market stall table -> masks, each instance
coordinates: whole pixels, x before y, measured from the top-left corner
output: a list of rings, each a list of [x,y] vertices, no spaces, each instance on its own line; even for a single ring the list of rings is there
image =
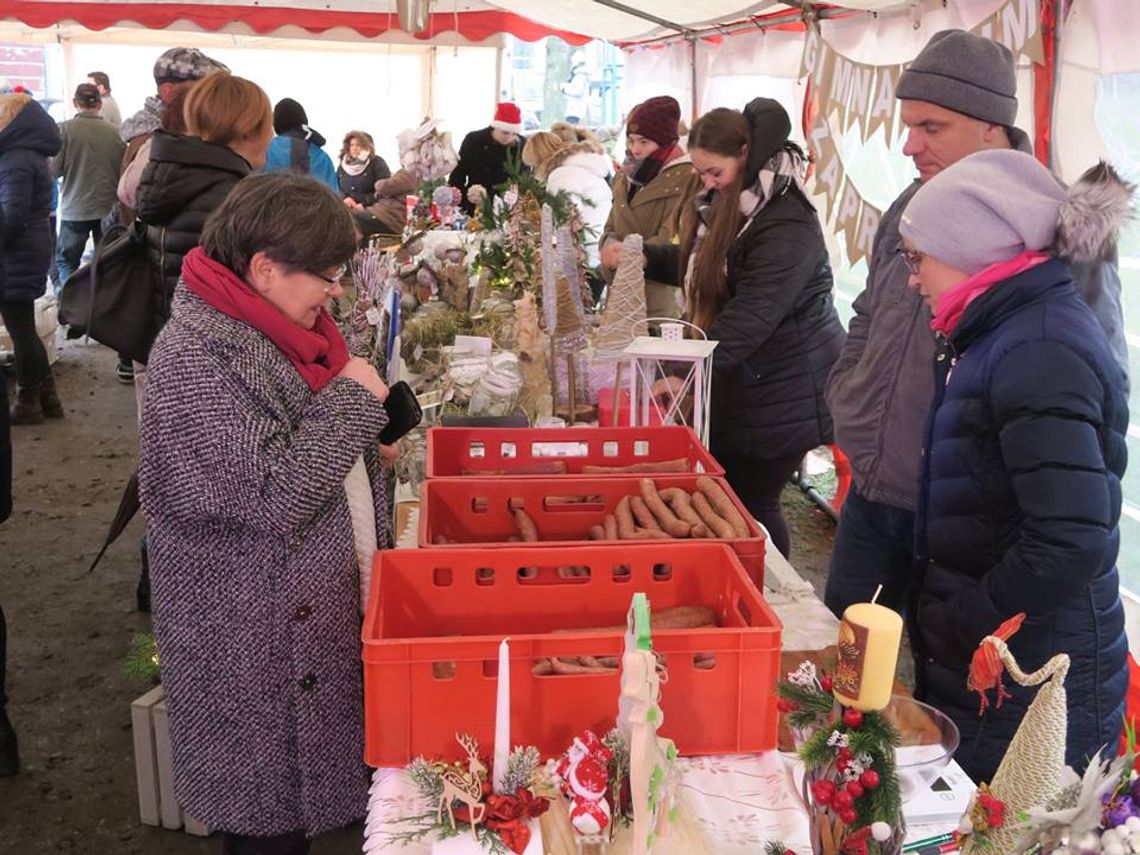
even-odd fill
[[[768,840],[780,840],[802,855],[810,852],[807,817],[797,792],[796,762],[791,755],[775,751],[758,754],[681,758],[683,812],[672,835],[659,843],[658,855],[691,855],[700,851],[729,855],[755,855]],[[819,599],[814,590],[776,550],[770,550],[765,559],[765,597],[783,623],[783,670],[793,670],[805,657],[818,661],[832,655],[839,623]],[[380,768],[374,772],[365,831],[364,853],[401,852],[411,855],[428,855],[432,850],[431,841],[394,842],[393,838],[410,829],[401,819],[425,813],[426,806],[402,768]],[[397,520],[401,533],[396,548],[417,548],[418,509],[413,501],[397,501]],[[957,821],[943,819],[933,822],[910,821],[907,840],[920,840],[952,830]],[[549,834],[546,850],[554,855],[576,855],[571,838]],[[962,782],[965,776],[952,760],[944,776]],[[608,850],[613,855],[629,851],[621,836]]]

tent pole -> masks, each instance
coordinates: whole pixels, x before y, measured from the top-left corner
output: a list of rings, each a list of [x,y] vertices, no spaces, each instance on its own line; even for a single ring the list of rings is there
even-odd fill
[[[700,39],[711,36],[725,36],[739,32],[757,29],[762,30],[775,26],[800,23],[805,20],[802,12],[788,12],[761,18],[752,18],[746,21],[737,21],[722,25],[700,27],[681,34],[667,35],[649,39],[617,43],[620,47],[627,48],[643,47],[666,44],[684,38],[693,38]],[[847,18],[859,15],[868,16],[872,13],[859,10],[828,7],[819,9],[814,14],[815,19],[822,20],[837,18]]]
[[[594,2],[613,9],[668,29],[672,29],[682,34],[686,34],[691,31],[684,26],[627,5],[616,0],[594,0]]]
[[[691,118],[689,123],[690,129],[700,116],[700,94],[698,90],[697,45],[697,39],[693,37],[688,37],[690,57],[691,103]]]

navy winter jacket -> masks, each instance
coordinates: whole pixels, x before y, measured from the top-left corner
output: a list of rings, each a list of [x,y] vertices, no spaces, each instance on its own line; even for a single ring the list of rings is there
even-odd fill
[[[37,102],[29,102],[0,133],[0,301],[30,301],[42,296],[45,290],[52,248],[50,217],[52,198],[52,182],[48,159],[60,152],[61,140],[57,125]]]
[[[1125,377],[1096,318],[1078,296],[1064,263],[1052,259],[994,286],[970,304],[949,340],[941,343],[935,361],[936,390],[926,429],[917,521],[918,584],[909,617],[916,658],[916,695],[951,715],[963,733],[957,760],[975,780],[990,780],[1034,693],[1004,680],[1014,696],[979,719],[979,696],[967,690],[967,668],[979,641],[1016,613],[1025,612],[1028,619],[1008,644],[1024,670],[1032,672],[1057,653],[1069,653],[1067,762],[1080,769],[1102,744],[1113,748],[1121,728],[1127,682],[1127,645],[1116,569],[1128,416]]]

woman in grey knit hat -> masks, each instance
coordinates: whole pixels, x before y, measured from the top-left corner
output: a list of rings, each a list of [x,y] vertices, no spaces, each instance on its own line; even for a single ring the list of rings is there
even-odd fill
[[[966,686],[971,657],[982,639],[1018,613],[1027,617],[1008,644],[1021,665],[1031,671],[1059,652],[1069,654],[1067,762],[1079,770],[1102,745],[1116,746],[1128,680],[1123,614],[1116,568],[1128,408],[1125,379],[1100,324],[1075,290],[1065,259],[1086,260],[1108,256],[1129,210],[1132,191],[1106,164],[1097,165],[1068,191],[1029,154],[995,149],[968,156],[928,180],[908,205],[900,226],[910,283],[930,305],[938,346],[935,358],[936,392],[927,421],[916,523],[916,583],[907,618],[916,661],[916,695],[951,715],[963,733],[957,759],[974,780],[990,780],[1031,699],[1032,690],[1009,686],[1012,696],[979,717],[979,700]]]

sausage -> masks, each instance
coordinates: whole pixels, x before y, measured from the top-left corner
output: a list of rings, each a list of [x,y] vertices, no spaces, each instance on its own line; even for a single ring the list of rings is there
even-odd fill
[[[720,485],[707,476],[702,476],[697,478],[696,484],[701,493],[708,499],[709,503],[716,512],[730,523],[735,532],[735,536],[739,538],[747,538],[751,536],[751,532],[743,516],[738,510],[732,500]]]
[[[630,503],[630,497],[624,495],[618,502],[615,508],[615,513],[618,537],[620,539],[633,539],[635,528]]]
[[[661,528],[674,537],[682,538],[689,537],[692,532],[692,526],[688,523],[681,520],[671,511],[660,495],[654,482],[650,479],[640,479],[641,496],[647,507],[659,523]]]
[[[523,541],[527,543],[538,542],[539,538],[535,524],[531,517],[521,508],[517,508],[513,512],[516,526]]]
[[[588,539],[592,541],[601,541],[606,539],[606,533],[604,527],[601,525],[595,525],[590,528],[588,535]]]
[[[640,527],[651,530],[663,530],[643,500],[640,496],[632,496],[630,499],[630,507],[635,520]]]
[[[611,514],[605,516],[603,525],[605,536],[605,540],[610,541],[614,541],[618,540],[618,531],[616,518]]]
[[[618,474],[622,473],[633,474],[660,473],[691,473],[691,467],[688,458],[677,458],[671,460],[652,462],[646,462],[614,466],[606,465],[586,464],[581,467],[581,474]]]
[[[689,494],[679,488],[674,487],[661,490],[660,494],[680,520],[690,525],[691,529],[691,536],[695,538],[705,538],[709,536],[709,530],[700,517],[693,508]]]
[[[658,539],[672,539],[671,535],[659,529],[651,529],[636,527],[631,539],[643,540]]]
[[[735,529],[728,521],[718,515],[713,509],[703,493],[697,492],[692,495],[692,506],[709,529],[716,538],[732,539],[736,537]]]

